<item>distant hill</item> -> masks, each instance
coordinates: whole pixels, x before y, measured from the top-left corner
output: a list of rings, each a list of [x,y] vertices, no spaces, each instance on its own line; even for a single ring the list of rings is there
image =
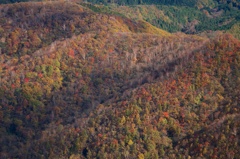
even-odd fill
[[[88,0],[88,2],[97,3],[101,3],[105,4],[108,3],[116,3],[122,5],[133,5],[146,4],[150,5],[148,4],[163,5],[172,5],[185,6],[189,6],[193,7],[197,5],[198,1],[199,0],[186,0],[188,1],[180,0],[157,0],[159,1],[155,0]]]
[[[102,3],[107,5],[106,6],[100,5],[97,6],[98,10],[96,10],[95,6],[95,11],[106,10],[121,14],[131,19],[144,20],[159,28],[166,30],[170,32],[176,32],[181,31],[190,34],[194,34],[199,33],[205,31],[214,30],[212,31],[221,30],[226,30],[230,29],[233,25],[239,21],[239,17],[240,13],[239,9],[230,4],[226,4],[207,1],[208,2],[202,1],[198,1],[195,6],[185,5],[164,4],[159,5],[158,3],[154,3],[154,5],[150,5],[146,3],[140,5],[136,4],[130,5],[124,4],[126,5],[118,5],[110,3]],[[91,4],[87,5],[90,7]]]
[[[168,5],[181,6],[196,7],[200,8],[207,7],[213,7],[219,4],[230,5],[230,6],[239,8],[239,6],[240,2],[237,0],[157,0],[159,1],[155,0],[87,0],[87,2],[103,4],[115,3],[121,5],[159,5]]]
[[[95,12],[100,12],[110,14],[115,14],[127,17],[131,19],[143,20],[148,22],[156,27],[160,28],[169,32],[178,32],[180,31],[189,34],[197,34],[206,31],[213,30],[211,31],[222,30],[228,30],[235,24],[240,21],[240,16],[239,3],[236,1],[204,0],[190,0],[186,1],[172,0],[163,0],[159,1],[147,0],[137,0],[133,1],[123,0],[89,0],[87,1],[77,0],[73,2],[75,2],[89,8]],[[20,1],[0,1],[0,3],[14,3]]]

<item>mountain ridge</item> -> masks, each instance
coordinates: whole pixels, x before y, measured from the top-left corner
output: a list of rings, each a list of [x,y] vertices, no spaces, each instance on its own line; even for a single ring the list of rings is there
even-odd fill
[[[0,130],[0,158],[131,158],[222,158],[239,157],[239,98],[240,42],[230,34],[226,34],[220,31],[207,31],[197,35],[190,35],[182,33],[170,33],[155,27],[143,19],[139,21],[123,16],[105,6],[100,6],[87,3],[63,2],[26,2],[0,5],[0,38],[0,122],[1,126]],[[231,31],[237,32],[235,26]],[[226,141],[231,138],[231,142]]]

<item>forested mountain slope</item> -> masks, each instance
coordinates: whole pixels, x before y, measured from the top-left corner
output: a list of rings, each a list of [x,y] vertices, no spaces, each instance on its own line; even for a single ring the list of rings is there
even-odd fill
[[[105,4],[110,3],[116,3],[122,5],[133,5],[146,4],[163,5],[168,5],[185,6],[194,7],[201,3],[202,4],[209,4],[209,5],[214,3],[214,1],[212,0],[204,0],[206,1],[198,0],[166,0],[130,0],[132,1],[128,0],[88,0],[88,2],[97,3],[101,3]]]
[[[151,5],[168,5],[181,6],[196,7],[200,8],[207,7],[211,7],[209,8],[219,5],[224,4],[230,5],[234,7],[239,7],[239,1],[237,0],[130,0],[132,1],[128,0],[87,0],[87,2],[96,3],[108,4],[115,3],[121,5],[140,5],[144,4]]]
[[[168,65],[166,74],[162,69],[155,71],[161,75],[142,85],[119,94],[115,94],[113,98],[99,105],[87,115],[79,118],[70,125],[51,125],[44,131],[40,140],[33,145],[31,152],[38,150],[47,145],[52,145],[47,149],[42,150],[42,154],[52,157],[58,156],[57,158],[70,156],[70,158],[150,158],[225,158],[239,158],[239,112],[239,59],[240,43],[230,35],[222,35],[205,45],[205,49],[196,52],[190,56],[186,56]]]
[[[240,20],[240,10],[234,7],[230,7],[230,4],[218,5],[214,7],[207,6],[209,7],[204,7],[200,9],[196,9],[196,7],[183,6],[167,5],[129,5],[131,6],[125,5],[121,6],[109,4],[107,7],[99,6],[99,8],[106,9],[116,12],[120,13],[125,16],[129,18],[139,20],[143,20],[147,21],[157,27],[166,30],[170,32],[176,32],[181,31],[190,34],[194,34],[206,31],[215,30],[213,31],[220,30],[228,30],[236,23]]]
[[[232,157],[239,158],[239,87],[240,42],[231,35],[220,32],[205,33],[201,36],[178,33],[172,34],[153,26],[142,19],[138,20],[132,20],[112,9],[87,3],[61,2],[29,2],[0,5],[0,126],[0,158],[7,158],[150,158],[185,158],[190,157],[221,158]],[[225,142],[230,138],[232,142]]]
[[[89,8],[96,12],[106,12],[109,14],[116,14],[127,17],[131,19],[140,20],[146,21],[159,28],[166,30],[170,32],[177,32],[179,31],[190,34],[195,34],[200,33],[205,31],[228,30],[235,24],[240,20],[239,2],[230,0],[226,1],[221,0],[189,0],[185,1],[173,0],[162,0],[158,1],[150,0],[135,0],[130,1],[122,0],[90,0],[86,1],[80,0],[71,0],[74,2],[79,3],[84,6]],[[0,3],[10,3],[16,1],[6,1],[2,0]],[[92,5],[92,3],[97,4],[99,5]]]

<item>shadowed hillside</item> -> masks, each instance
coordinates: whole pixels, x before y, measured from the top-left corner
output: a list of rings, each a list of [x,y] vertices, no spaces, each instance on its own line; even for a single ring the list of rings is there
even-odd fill
[[[79,117],[72,125],[60,126],[53,125],[44,131],[43,135],[39,143],[34,145],[39,149],[50,141],[50,145],[61,145],[61,148],[67,150],[67,154],[62,151],[60,155],[58,147],[54,147],[42,153],[48,155],[66,156],[70,155],[73,158],[85,157],[90,158],[179,158],[196,158],[200,157],[205,158],[226,158],[230,157],[239,158],[239,146],[238,142],[239,136],[239,92],[238,87],[239,79],[239,53],[240,45],[239,41],[228,35],[221,35],[206,45],[204,51],[197,51],[194,55],[180,61],[175,67],[175,71],[169,71],[165,78],[159,77],[150,82],[121,94],[117,95],[109,101],[99,105],[87,116]],[[62,136],[67,137],[62,140]]]

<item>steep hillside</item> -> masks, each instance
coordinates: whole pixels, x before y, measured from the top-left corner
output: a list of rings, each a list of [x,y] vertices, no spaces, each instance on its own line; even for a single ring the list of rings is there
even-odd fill
[[[42,130],[46,129],[50,123],[56,123],[65,125],[74,122],[78,117],[82,117],[83,113],[91,111],[100,103],[102,103],[129,89],[134,88],[143,83],[150,82],[154,76],[160,76],[155,73],[155,69],[163,69],[170,62],[176,58],[184,56],[201,47],[206,40],[202,38],[196,37],[191,38],[183,34],[177,37],[154,27],[147,23],[142,21],[137,22],[118,16],[95,13],[88,9],[79,5],[73,3],[59,2],[41,2],[37,3],[23,3],[1,6],[1,56],[0,54],[1,64],[0,70],[1,76],[1,94],[0,92],[1,106],[1,142],[4,146],[1,147],[1,156],[10,157],[25,158],[27,151],[42,134]],[[178,51],[178,55],[173,54]]]
[[[125,18],[105,15],[100,15],[95,13],[88,9],[74,3],[50,2],[39,2],[37,3],[22,3],[11,5],[4,5],[0,6],[1,17],[0,18],[1,23],[0,34],[2,36],[1,43],[1,47],[3,52],[9,54],[14,54],[18,53],[20,55],[28,54],[38,49],[39,48],[44,47],[50,44],[56,40],[60,40],[64,38],[68,38],[74,35],[82,34],[86,32],[97,32],[101,31],[106,32],[116,31],[129,32],[140,32],[160,34],[167,34],[167,32],[161,30],[150,26],[145,22],[138,22],[130,20]],[[106,26],[101,23],[106,22]]]
[[[0,126],[0,158],[93,158],[192,158],[202,157],[209,158],[239,158],[239,98],[240,42],[231,35],[220,32],[205,32],[201,36],[179,33],[171,34],[153,26],[143,18],[132,20],[110,7],[94,5],[87,3],[61,2],[34,2],[0,5]],[[163,14],[156,12],[160,16],[166,16]],[[144,9],[146,6],[136,6]],[[228,138],[232,142],[226,142]],[[148,6],[153,9],[157,8]]]
[[[239,158],[239,115],[239,71],[240,43],[230,35],[222,35],[206,45],[205,49],[196,52],[191,56],[181,59],[168,67],[168,71],[166,75],[157,77],[151,82],[117,95],[111,100],[97,106],[89,115],[78,119],[71,125],[52,125],[45,130],[40,140],[34,144],[31,151],[38,150],[42,150],[42,154],[52,157],[63,158],[69,157],[74,158],[139,158],[203,158]],[[43,150],[41,148],[49,145],[56,145]],[[162,73],[161,69],[156,72]]]

